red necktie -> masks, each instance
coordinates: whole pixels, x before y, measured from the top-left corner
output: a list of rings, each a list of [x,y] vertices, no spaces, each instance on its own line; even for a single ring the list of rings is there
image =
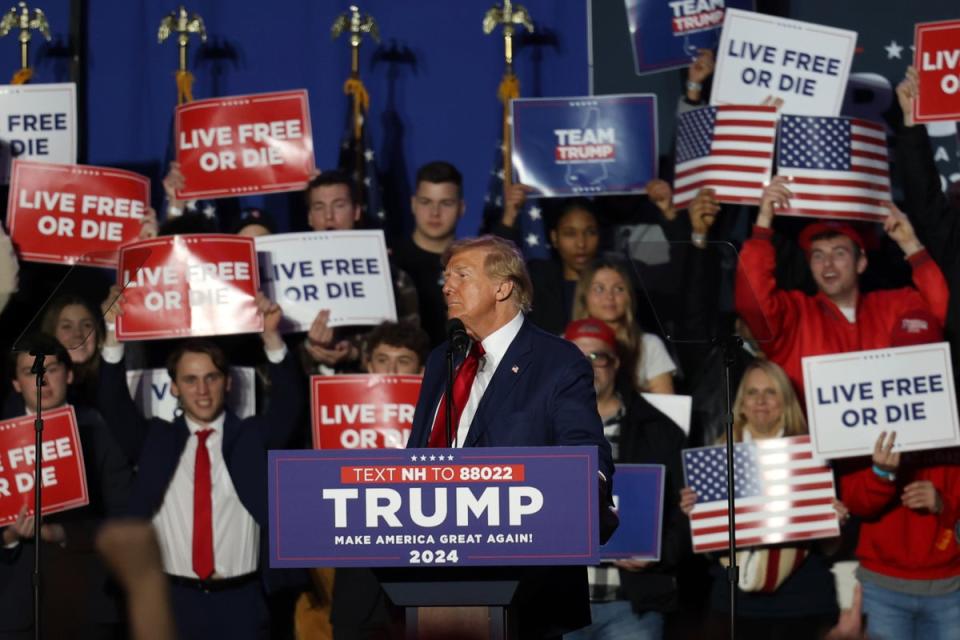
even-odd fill
[[[479,361],[486,354],[480,342],[474,342],[470,351],[456,373],[453,386],[452,431],[455,438],[462,413],[469,398],[471,388],[479,367]],[[441,399],[440,404],[430,436],[428,446],[432,448],[451,446],[447,441],[445,428],[446,394]]]
[[[192,551],[193,568],[199,579],[204,580],[210,577],[214,571],[213,532],[212,527],[212,501],[211,468],[209,453],[206,444],[207,438],[213,433],[213,429],[207,429],[196,432],[198,440],[195,461],[193,528]]]

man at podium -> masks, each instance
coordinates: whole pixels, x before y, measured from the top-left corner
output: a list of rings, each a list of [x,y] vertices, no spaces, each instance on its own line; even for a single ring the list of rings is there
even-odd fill
[[[601,481],[601,540],[605,540],[616,526],[616,517],[610,509],[609,484],[613,471],[611,452],[598,417],[591,365],[575,345],[535,327],[524,315],[532,305],[532,287],[523,259],[513,243],[490,235],[456,242],[443,255],[444,275],[443,292],[449,319],[460,319],[471,343],[466,355],[456,355],[450,442],[446,430],[446,354],[449,341],[438,346],[428,359],[408,445],[413,448],[436,447],[531,446],[555,445],[597,445]],[[589,599],[585,567],[532,567],[525,569],[515,600],[521,638],[551,638],[590,624]]]

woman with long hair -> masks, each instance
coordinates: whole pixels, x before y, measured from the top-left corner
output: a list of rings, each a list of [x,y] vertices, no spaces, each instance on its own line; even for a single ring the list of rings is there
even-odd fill
[[[790,545],[772,545],[742,549],[737,552],[738,578],[737,598],[738,639],[794,638],[801,639],[822,637],[834,624],[838,615],[834,578],[816,542]],[[757,360],[748,365],[738,387],[733,409],[734,416],[733,431],[735,442],[745,442],[807,434],[807,425],[795,392],[784,371],[775,363],[765,360]],[[725,620],[729,613],[729,584],[725,567],[730,566],[728,557],[724,556],[712,566],[711,613],[707,637],[725,638],[726,628]],[[681,490],[681,509],[689,516],[698,497],[689,487]]]
[[[672,377],[677,368],[663,342],[656,334],[643,332],[636,319],[636,296],[629,271],[622,261],[602,258],[595,261],[581,271],[574,295],[573,320],[592,317],[603,321],[615,331],[624,361],[621,369],[639,391],[672,394],[674,390]]]
[[[73,381],[70,398],[71,402],[94,404],[100,359],[100,348],[104,342],[105,328],[99,310],[83,297],[76,294],[66,293],[59,296],[49,304],[42,319],[41,330],[48,335],[54,336],[65,347],[71,358],[73,365]]]

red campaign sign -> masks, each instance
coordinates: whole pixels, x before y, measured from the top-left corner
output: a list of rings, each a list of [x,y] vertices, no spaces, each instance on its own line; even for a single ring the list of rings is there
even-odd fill
[[[124,285],[122,313],[116,321],[117,337],[122,341],[261,332],[263,328],[263,320],[256,307],[255,296],[259,289],[259,279],[255,246],[252,238],[217,234],[194,234],[160,237],[127,245],[120,250],[118,284]]]
[[[311,376],[311,404],[313,443],[315,449],[347,449],[404,448],[410,435],[414,411],[418,398],[422,377],[418,375],[354,374],[356,375]]]
[[[178,199],[211,198],[301,190],[305,187],[315,166],[309,107],[306,89],[194,101],[176,108],[175,137],[177,144],[177,159],[185,179],[186,188],[177,192]]]
[[[960,120],[960,20],[915,24],[915,52],[914,65],[919,74],[919,95],[914,102],[913,117],[915,122],[948,121]]]
[[[115,268],[119,246],[138,239],[142,219],[148,207],[150,186],[149,179],[132,172],[110,168],[13,160],[8,203],[8,222],[11,236],[23,260],[35,262],[79,264]]]
[[[89,501],[82,447],[80,442],[75,414],[71,406],[44,412],[44,428],[41,449],[42,454],[41,487],[42,514],[46,515],[87,505]],[[0,422],[0,527],[14,523],[22,506],[27,505],[28,515],[33,514],[34,497],[35,445],[34,416],[26,416]]]

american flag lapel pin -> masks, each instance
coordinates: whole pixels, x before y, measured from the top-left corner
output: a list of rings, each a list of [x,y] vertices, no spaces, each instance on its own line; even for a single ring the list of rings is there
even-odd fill
[[[519,372],[519,366],[517,365],[513,365],[511,369],[511,371],[515,374]]]

